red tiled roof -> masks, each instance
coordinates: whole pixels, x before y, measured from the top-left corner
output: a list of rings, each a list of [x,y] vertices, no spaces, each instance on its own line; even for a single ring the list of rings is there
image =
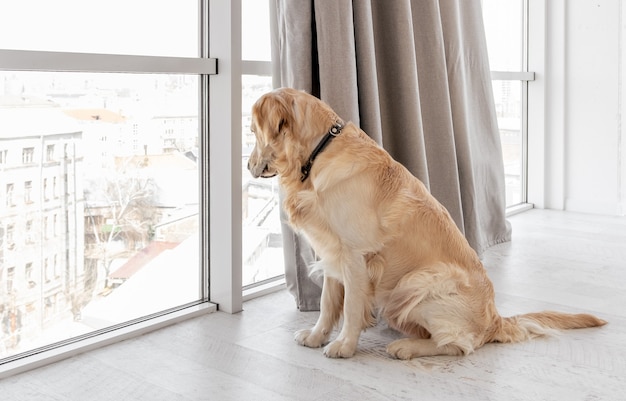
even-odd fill
[[[134,166],[138,166],[146,168],[174,168],[184,170],[197,170],[197,164],[181,153],[164,153],[166,154],[146,155],[138,155],[127,157],[115,157],[115,165],[119,168],[125,165]]]
[[[109,274],[110,279],[126,280],[146,265],[160,254],[166,250],[175,248],[179,243],[174,242],[154,241],[139,251],[124,264],[120,268]]]
[[[79,120],[90,121],[100,121],[110,123],[120,123],[125,121],[126,117],[120,114],[107,109],[69,109],[63,111],[69,116]]]

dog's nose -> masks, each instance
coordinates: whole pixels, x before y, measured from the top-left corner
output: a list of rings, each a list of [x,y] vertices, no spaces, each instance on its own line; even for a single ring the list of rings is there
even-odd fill
[[[247,169],[250,170],[250,162],[248,159],[247,165]]]

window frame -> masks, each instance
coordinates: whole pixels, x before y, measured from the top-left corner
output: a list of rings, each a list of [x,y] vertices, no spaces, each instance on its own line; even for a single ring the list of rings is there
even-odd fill
[[[529,202],[529,83],[535,81],[536,77],[535,72],[530,70],[529,65],[529,45],[530,7],[529,0],[522,1],[522,42],[521,46],[522,58],[522,63],[520,71],[491,71],[491,80],[514,81],[518,81],[521,85],[521,116],[522,158],[522,164],[520,181],[521,187],[520,203],[507,206],[506,211],[508,216],[533,208],[533,204]]]
[[[528,203],[528,166],[529,162],[528,153],[528,93],[529,83],[535,80],[535,73],[527,71],[527,67],[522,71],[491,71],[491,78],[492,82],[497,80],[506,81],[517,81],[521,86],[521,111],[520,113],[521,127],[522,152],[521,157],[522,162],[520,182],[521,186],[520,202],[512,205],[507,205],[507,214],[510,215],[532,208],[532,204]]]
[[[276,276],[272,277],[253,283],[247,284],[242,286],[243,296],[244,301],[252,299],[286,288],[285,274]],[[279,86],[275,79],[273,72],[273,66],[272,61],[248,59],[241,59],[241,73],[239,77],[240,81],[242,80],[244,75],[252,75],[272,78],[272,87],[275,88]],[[276,26],[276,14],[270,10],[268,23],[272,31],[272,26]],[[276,9],[276,0],[265,0],[267,7],[272,10]],[[240,144],[238,157],[241,158],[241,144]],[[274,59],[274,53],[270,57]],[[242,221],[238,225],[242,227]],[[275,49],[271,48],[272,54]]]
[[[0,71],[42,71],[112,73],[191,74],[199,76],[199,138],[201,154],[199,161],[199,190],[201,212],[200,247],[201,278],[200,299],[195,302],[117,325],[46,347],[5,360],[0,365],[0,379],[90,350],[143,334],[180,321],[219,309],[233,314],[242,310],[241,269],[241,229],[241,175],[239,134],[241,130],[241,0],[198,0],[199,48],[198,57],[178,57],[16,50],[0,49]],[[211,176],[211,171],[220,172]],[[220,99],[214,103],[210,99]],[[209,196],[217,193],[221,196]]]

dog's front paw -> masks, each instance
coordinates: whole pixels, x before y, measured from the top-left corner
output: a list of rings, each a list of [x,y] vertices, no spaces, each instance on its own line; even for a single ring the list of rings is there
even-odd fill
[[[352,357],[355,353],[356,349],[356,343],[349,341],[345,339],[338,339],[328,344],[324,349],[324,353],[327,357],[334,358],[348,358]]]
[[[325,344],[329,335],[309,329],[304,329],[296,332],[294,336],[295,341],[299,344],[307,347],[314,348],[318,348]]]

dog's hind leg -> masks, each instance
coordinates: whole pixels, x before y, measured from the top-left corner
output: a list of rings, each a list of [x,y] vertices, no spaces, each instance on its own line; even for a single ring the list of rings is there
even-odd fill
[[[488,295],[490,286],[486,286],[482,292],[477,286],[471,286],[470,275],[454,265],[438,264],[412,273],[404,277],[393,290],[385,307],[384,315],[390,326],[399,330],[410,337],[392,342],[386,349],[391,356],[402,359],[424,356],[469,354],[484,343],[483,334],[490,324]],[[424,338],[421,331],[430,332],[430,338]]]
[[[340,318],[343,306],[344,294],[344,289],[342,284],[337,280],[331,277],[325,276],[322,291],[320,307],[320,314],[316,324],[312,329],[306,329],[300,330],[295,333],[295,340],[301,345],[313,348],[321,347],[327,343],[331,332]]]
[[[410,338],[406,338],[397,340],[388,345],[387,349],[387,353],[396,358],[407,360],[417,357],[441,355],[447,355],[456,356],[466,354],[468,351],[455,344],[448,344],[440,346],[432,339]]]

